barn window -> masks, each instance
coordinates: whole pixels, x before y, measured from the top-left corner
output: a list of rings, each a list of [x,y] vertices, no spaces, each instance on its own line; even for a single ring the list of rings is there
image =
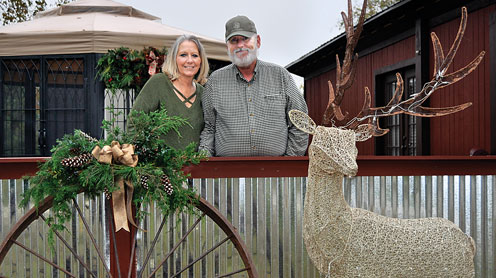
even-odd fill
[[[380,126],[385,129],[390,129],[389,133],[382,137],[379,137],[376,142],[376,153],[379,155],[404,156],[418,155],[417,142],[417,118],[404,114],[400,114],[383,118],[380,121]],[[404,81],[404,90],[402,100],[405,100],[415,92],[416,84],[415,70],[413,66],[390,72],[377,76],[377,92],[376,100],[377,106],[382,106],[387,105],[389,101],[393,96],[396,89],[396,72],[400,73]]]

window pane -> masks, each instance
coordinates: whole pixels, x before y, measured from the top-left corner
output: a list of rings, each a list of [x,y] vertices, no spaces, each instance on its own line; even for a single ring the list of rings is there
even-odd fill
[[[379,154],[392,155],[417,155],[417,117],[412,116],[405,114],[398,114],[391,116],[385,117],[381,119],[381,127],[385,129],[389,129],[389,132],[382,138],[378,140],[377,150]],[[415,70],[413,65],[393,72],[389,72],[381,76],[377,80],[378,88],[384,88],[379,90],[376,101],[381,106],[386,106],[394,96],[396,88],[396,72],[400,73],[404,81],[404,85],[402,97],[400,101],[404,101],[414,94],[416,87]]]
[[[1,87],[2,91],[2,101],[1,114],[2,112],[1,134],[3,139],[2,144],[2,156],[31,156],[40,154],[40,150],[37,142],[37,138],[40,120],[39,105],[40,98],[39,91],[39,60],[21,59],[5,59],[1,60],[2,74],[3,74]]]
[[[401,152],[401,144],[400,137],[401,139],[400,119],[400,115],[395,115],[386,118],[386,124],[385,128],[390,130],[386,138],[386,150],[385,155],[401,155],[400,150]],[[386,84],[386,101],[392,98],[396,89],[396,82],[390,82]]]
[[[48,72],[47,76],[46,105],[46,130],[44,130],[46,137],[46,143],[49,150],[56,143],[56,139],[61,138],[64,134],[73,133],[74,129],[85,130],[86,96],[84,86],[84,74],[83,59],[47,59],[46,64]]]
[[[24,121],[24,87],[11,85],[4,85],[3,88],[3,108],[2,106],[4,123],[3,133],[4,135],[3,144],[4,154],[10,156],[19,155],[24,153],[24,132],[25,128]]]

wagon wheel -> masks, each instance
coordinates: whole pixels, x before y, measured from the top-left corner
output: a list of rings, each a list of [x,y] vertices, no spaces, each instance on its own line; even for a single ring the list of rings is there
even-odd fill
[[[48,277],[171,277],[196,276],[195,271],[210,271],[207,277],[258,277],[257,273],[250,254],[235,227],[213,206],[201,197],[195,207],[198,216],[181,219],[182,233],[173,229],[171,221],[167,221],[165,216],[158,217],[155,226],[159,227],[155,235],[145,232],[146,236],[153,240],[148,242],[149,247],[143,247],[135,243],[138,237],[135,231],[131,246],[137,246],[142,256],[138,259],[132,258],[128,269],[136,269],[136,260],[138,260],[137,273],[118,273],[112,276],[108,266],[110,248],[117,248],[113,245],[108,246],[104,256],[102,249],[106,243],[102,236],[96,236],[77,201],[73,201],[73,210],[77,215],[73,221],[83,227],[79,232],[74,231],[67,237],[67,230],[56,234],[55,252],[46,249],[42,254],[32,245],[40,245],[39,241],[43,242],[46,235],[41,231],[49,226],[45,220],[52,206],[53,197],[46,197],[37,208],[33,207],[17,222],[0,245],[0,278],[7,277],[28,277],[38,272],[46,272]],[[195,252],[185,251],[186,255],[173,255],[183,246],[191,243],[195,244]],[[37,265],[39,269],[28,269],[18,266],[23,264],[22,260],[38,260]],[[114,224],[99,229],[110,231],[106,241],[115,242]],[[85,232],[86,244],[83,249],[74,245],[80,245],[81,232]],[[105,212],[110,216],[112,212],[108,201],[105,201]],[[217,266],[224,261],[233,262],[222,269]],[[201,225],[209,227],[209,234],[200,228]],[[218,236],[213,243],[211,232]],[[93,256],[88,256],[89,249],[93,250]],[[172,229],[164,228],[166,221]],[[116,257],[115,262],[119,261],[117,252],[113,252]],[[62,257],[58,255],[53,253],[65,253]],[[181,261],[178,257],[187,258]]]

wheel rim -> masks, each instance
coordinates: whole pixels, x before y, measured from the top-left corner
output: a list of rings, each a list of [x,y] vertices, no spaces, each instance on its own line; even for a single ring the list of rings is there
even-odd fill
[[[172,238],[177,236],[163,236],[164,233],[172,233],[166,229],[160,229],[158,237],[149,235],[153,240],[149,246],[140,247],[141,256],[139,262],[140,266],[135,277],[148,277],[159,273],[158,277],[177,277],[204,267],[205,263],[211,257],[216,257],[212,260],[224,260],[218,256],[224,252],[218,250],[232,250],[223,253],[233,253],[231,260],[239,262],[220,270],[214,270],[214,277],[258,277],[250,254],[236,228],[213,206],[204,199],[199,197],[199,202],[195,205],[202,216],[193,220],[191,216],[186,217],[190,227],[181,233],[181,240],[174,242],[172,250],[164,251],[160,263],[157,263],[156,251],[158,245],[162,252],[164,244],[164,238]],[[46,224],[46,216],[52,205],[53,197],[48,197],[40,203],[39,207],[30,209],[14,226],[7,235],[0,246],[0,269],[2,269],[6,258],[11,250],[18,249],[34,258],[38,257],[46,265],[50,264],[51,259],[22,244],[22,240],[18,240],[29,228],[34,222],[41,221]],[[110,276],[106,261],[108,257],[99,250],[103,242],[96,240],[92,234],[92,226],[87,228],[88,224],[77,200],[74,206],[79,218],[89,235],[92,248],[97,250],[99,261],[99,272],[95,274],[95,267],[86,265],[87,258],[71,249],[69,242],[63,243],[64,235],[56,235],[57,244],[66,246],[71,254],[72,260],[77,261],[79,273],[85,272],[84,277],[97,277]],[[203,242],[201,250],[196,247],[195,256],[191,256],[179,263],[177,259],[172,260],[174,254],[180,246],[189,244],[189,237],[193,237],[193,241]],[[210,241],[210,246],[206,245],[204,241],[198,239],[204,231],[198,232],[200,225],[213,225],[213,230],[218,235],[216,243]],[[44,267],[48,269],[59,271],[60,275],[77,276],[59,264]],[[120,273],[120,277],[134,277],[134,273]],[[133,269],[133,264],[137,259],[131,258],[129,269]],[[161,224],[162,228],[167,219],[163,218]],[[154,261],[153,266],[150,265],[150,256]],[[115,235],[111,230],[109,237]],[[132,240],[136,240],[137,232]],[[0,276],[5,275],[0,270]],[[165,271],[163,266],[168,267]],[[120,261],[115,257],[116,262]],[[132,244],[133,248],[137,244]],[[119,273],[114,276],[119,277]]]

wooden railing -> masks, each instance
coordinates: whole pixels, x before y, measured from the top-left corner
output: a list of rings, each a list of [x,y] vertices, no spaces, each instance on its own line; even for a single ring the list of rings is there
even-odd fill
[[[358,156],[357,161],[359,168],[357,176],[375,176],[454,175],[496,175],[496,156],[367,156]],[[190,173],[193,178],[256,177],[307,177],[308,157],[213,157],[196,165],[192,165],[185,168],[185,172]],[[39,164],[47,159],[46,157],[15,157],[11,158],[0,158],[0,179],[10,179],[19,178],[25,175],[36,173]]]
[[[357,160],[359,168],[358,177],[345,180],[344,190],[346,200],[353,206],[368,209],[387,216],[402,218],[431,217],[444,217],[456,223],[461,229],[474,237],[478,245],[476,260],[477,277],[490,277],[496,268],[493,252],[496,242],[493,232],[496,226],[490,219],[494,217],[496,196],[494,182],[496,178],[496,156],[425,156],[411,157],[359,156]],[[297,247],[294,256],[308,262],[304,254],[300,231],[302,202],[304,195],[305,178],[307,175],[308,157],[231,157],[219,158],[215,157],[196,165],[189,166],[183,169],[195,179],[195,185],[206,184],[206,193],[199,190],[199,194],[207,194],[210,202],[218,198],[222,213],[229,213],[225,207],[223,198],[232,199],[232,210],[248,219],[254,216],[251,207],[257,206],[256,210],[262,220],[257,229],[257,237],[260,242],[266,242],[261,231],[270,230],[275,246],[258,246],[253,241],[252,222],[243,223],[237,218],[233,216],[233,224],[241,230],[252,250],[261,252],[268,248],[292,252],[285,244],[287,238],[293,238]],[[16,158],[0,158],[0,180],[17,179],[23,176],[36,173],[39,164],[48,159],[41,157],[18,157]],[[259,271],[285,277],[287,273],[297,271],[297,277],[318,277],[312,265],[304,262],[305,267],[292,266],[291,260],[284,258],[284,269],[268,269],[273,265],[265,262],[267,258],[259,255],[256,259]],[[248,199],[237,205],[235,198],[242,195]],[[286,232],[293,226],[298,228],[294,235]],[[270,215],[271,222],[263,222],[265,215]],[[275,204],[273,198],[282,198],[281,204]],[[283,223],[284,231],[272,224]],[[281,261],[276,258],[269,258],[274,264]],[[232,187],[230,192],[225,188],[228,184]],[[283,241],[278,241],[276,237],[282,237]],[[283,242],[281,247],[275,242]]]

